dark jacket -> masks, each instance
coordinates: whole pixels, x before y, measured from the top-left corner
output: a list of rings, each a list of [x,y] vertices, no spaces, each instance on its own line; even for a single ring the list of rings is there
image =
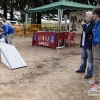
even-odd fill
[[[93,35],[92,30],[94,26],[94,21],[91,21],[89,25],[87,26],[86,24],[82,25],[83,29],[81,36],[80,48],[81,47],[88,48],[92,48],[92,37]],[[85,32],[85,42],[83,47],[82,44],[83,31]],[[90,38],[91,38],[91,39],[90,40]]]

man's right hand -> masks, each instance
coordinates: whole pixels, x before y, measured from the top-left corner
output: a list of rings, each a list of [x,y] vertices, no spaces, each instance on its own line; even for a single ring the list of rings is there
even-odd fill
[[[96,48],[100,48],[100,47],[97,43],[96,46]]]
[[[87,24],[83,21],[82,20],[81,25]]]

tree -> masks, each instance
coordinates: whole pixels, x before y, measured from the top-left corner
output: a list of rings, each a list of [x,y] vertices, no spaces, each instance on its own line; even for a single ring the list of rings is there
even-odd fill
[[[9,0],[8,1],[6,0],[1,0],[1,9],[5,10],[3,12],[5,13],[3,14],[7,20],[7,4]]]
[[[0,3],[1,9],[3,9],[4,14],[3,14],[7,19],[7,12],[10,13],[10,19],[13,20],[13,12],[15,11],[19,11],[21,13],[25,13],[26,7],[27,5],[28,9],[31,8],[39,7],[40,6],[49,4],[55,2],[60,1],[58,0],[0,0],[2,2]],[[31,19],[32,19],[31,23],[36,24],[36,23],[41,24],[41,18],[53,19],[55,16],[55,14],[42,14],[42,15],[39,13],[36,14],[34,13],[31,14]],[[95,5],[100,4],[100,1],[99,3],[100,0],[69,0],[70,1],[76,2],[84,4],[89,4],[97,6]]]

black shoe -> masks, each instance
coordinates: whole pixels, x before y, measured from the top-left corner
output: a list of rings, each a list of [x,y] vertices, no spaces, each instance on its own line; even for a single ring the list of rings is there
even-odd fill
[[[85,73],[85,71],[76,70],[76,73]]]
[[[93,76],[89,76],[87,74],[84,78],[84,79],[88,79],[92,77]]]

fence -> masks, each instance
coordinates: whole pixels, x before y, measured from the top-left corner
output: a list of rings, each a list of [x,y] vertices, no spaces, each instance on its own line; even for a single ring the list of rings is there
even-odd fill
[[[13,25],[15,31],[15,35],[17,35],[21,37],[22,35],[24,38],[25,35],[28,36],[32,37],[34,32],[37,31],[57,31],[58,29],[58,28],[53,26],[52,28],[52,25],[50,26],[39,24],[27,24],[26,29],[26,35],[25,32],[25,25],[24,24],[20,24],[18,25]],[[62,26],[61,31],[65,31],[65,27],[63,27]]]
[[[40,28],[41,30],[41,24],[27,24],[26,29],[26,35],[32,37],[32,36],[34,32],[39,30]],[[17,25],[13,25],[15,31],[15,35],[21,36],[25,36],[25,25],[24,24],[21,24]]]

